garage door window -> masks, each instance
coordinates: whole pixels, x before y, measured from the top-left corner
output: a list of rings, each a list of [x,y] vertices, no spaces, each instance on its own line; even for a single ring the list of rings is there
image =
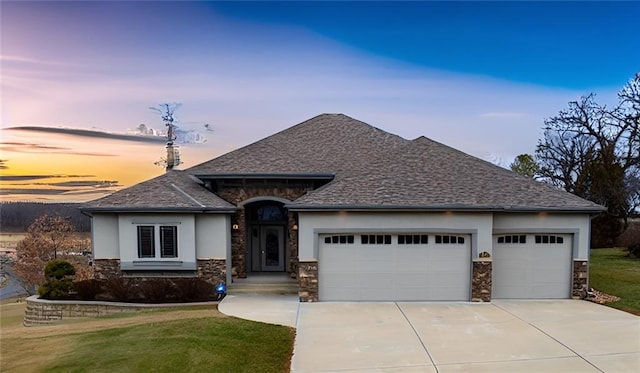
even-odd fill
[[[464,237],[460,236],[440,235],[436,235],[435,238],[435,243],[438,244],[464,244]]]
[[[326,236],[324,240],[325,244],[353,244],[354,242],[354,236],[352,235],[337,235],[333,236]]]
[[[361,238],[361,243],[363,244],[367,244],[371,245],[374,244],[379,244],[390,245],[391,243],[391,235],[362,235]]]
[[[428,242],[428,235],[398,235],[398,244],[402,245],[417,244],[427,244]]]
[[[526,235],[509,235],[505,236],[499,236],[498,239],[497,243],[502,244],[507,244],[516,243],[525,244],[526,242]]]
[[[538,244],[562,244],[564,243],[563,238],[562,236],[546,235],[536,235],[535,238],[535,243]]]

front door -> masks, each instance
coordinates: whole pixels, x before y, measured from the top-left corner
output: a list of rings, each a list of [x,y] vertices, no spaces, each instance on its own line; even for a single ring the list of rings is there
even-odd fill
[[[284,271],[285,266],[284,265],[285,260],[284,255],[284,227],[280,226],[260,226],[260,247],[261,267],[261,271]]]

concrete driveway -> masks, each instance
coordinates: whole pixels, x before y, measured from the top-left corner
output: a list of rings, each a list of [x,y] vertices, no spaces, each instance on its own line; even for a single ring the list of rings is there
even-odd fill
[[[571,300],[555,301],[494,301],[490,304],[466,303],[423,303],[419,302],[377,303],[301,303],[299,307],[296,339],[292,364],[293,372],[510,372],[640,372],[640,318],[620,311],[585,301]]]

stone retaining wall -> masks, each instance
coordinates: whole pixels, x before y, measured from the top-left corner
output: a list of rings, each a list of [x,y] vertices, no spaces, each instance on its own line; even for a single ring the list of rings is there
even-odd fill
[[[175,307],[182,307],[186,305],[215,305],[219,302],[211,302],[164,304],[141,304],[95,301],[68,301],[39,299],[36,295],[26,298],[26,307],[23,322],[24,326],[33,326],[50,324],[59,320],[72,318],[91,317],[96,317],[119,313],[127,313],[143,311],[152,311]]]

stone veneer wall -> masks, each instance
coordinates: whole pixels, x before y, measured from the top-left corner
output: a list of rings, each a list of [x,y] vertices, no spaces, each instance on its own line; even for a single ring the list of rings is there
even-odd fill
[[[197,259],[197,269],[198,277],[203,278],[204,280],[213,284],[226,283],[226,259]]]
[[[318,276],[318,262],[314,260],[312,261],[300,261],[298,265],[299,272],[298,276],[299,288],[299,300],[302,302],[317,302],[319,299]]]
[[[118,277],[122,275],[120,267],[120,259],[94,259],[92,269],[93,267],[93,274],[95,279],[106,279],[114,277]]]
[[[572,293],[572,297],[582,299],[586,298],[588,287],[588,268],[589,268],[587,260],[573,260],[573,276]]]
[[[477,260],[474,260],[472,266],[472,286],[471,302],[490,302],[492,294],[492,261],[489,259],[481,259]]]
[[[38,299],[36,295],[26,298],[26,307],[23,322],[24,326],[46,325],[62,319],[85,317],[95,317],[119,313],[129,313],[134,312],[159,310],[174,307],[182,307],[186,304],[140,304],[111,302],[91,301],[70,301]],[[217,302],[201,302],[199,303],[191,303],[188,305],[217,304]]]
[[[306,187],[268,187],[248,186],[246,187],[227,187],[217,192],[218,196],[235,205],[252,198],[257,197],[275,197],[290,200],[295,200],[311,189]],[[231,241],[232,249],[232,277],[246,278],[247,275],[246,270],[247,266],[246,259],[246,220],[244,208],[232,215],[231,225],[237,225],[238,229],[232,231]],[[292,271],[296,268],[298,256],[297,237],[294,244],[291,239],[291,233],[290,232],[288,246],[290,251],[290,262],[287,270]],[[290,215],[289,220],[289,232],[292,231],[292,227],[295,222]]]

